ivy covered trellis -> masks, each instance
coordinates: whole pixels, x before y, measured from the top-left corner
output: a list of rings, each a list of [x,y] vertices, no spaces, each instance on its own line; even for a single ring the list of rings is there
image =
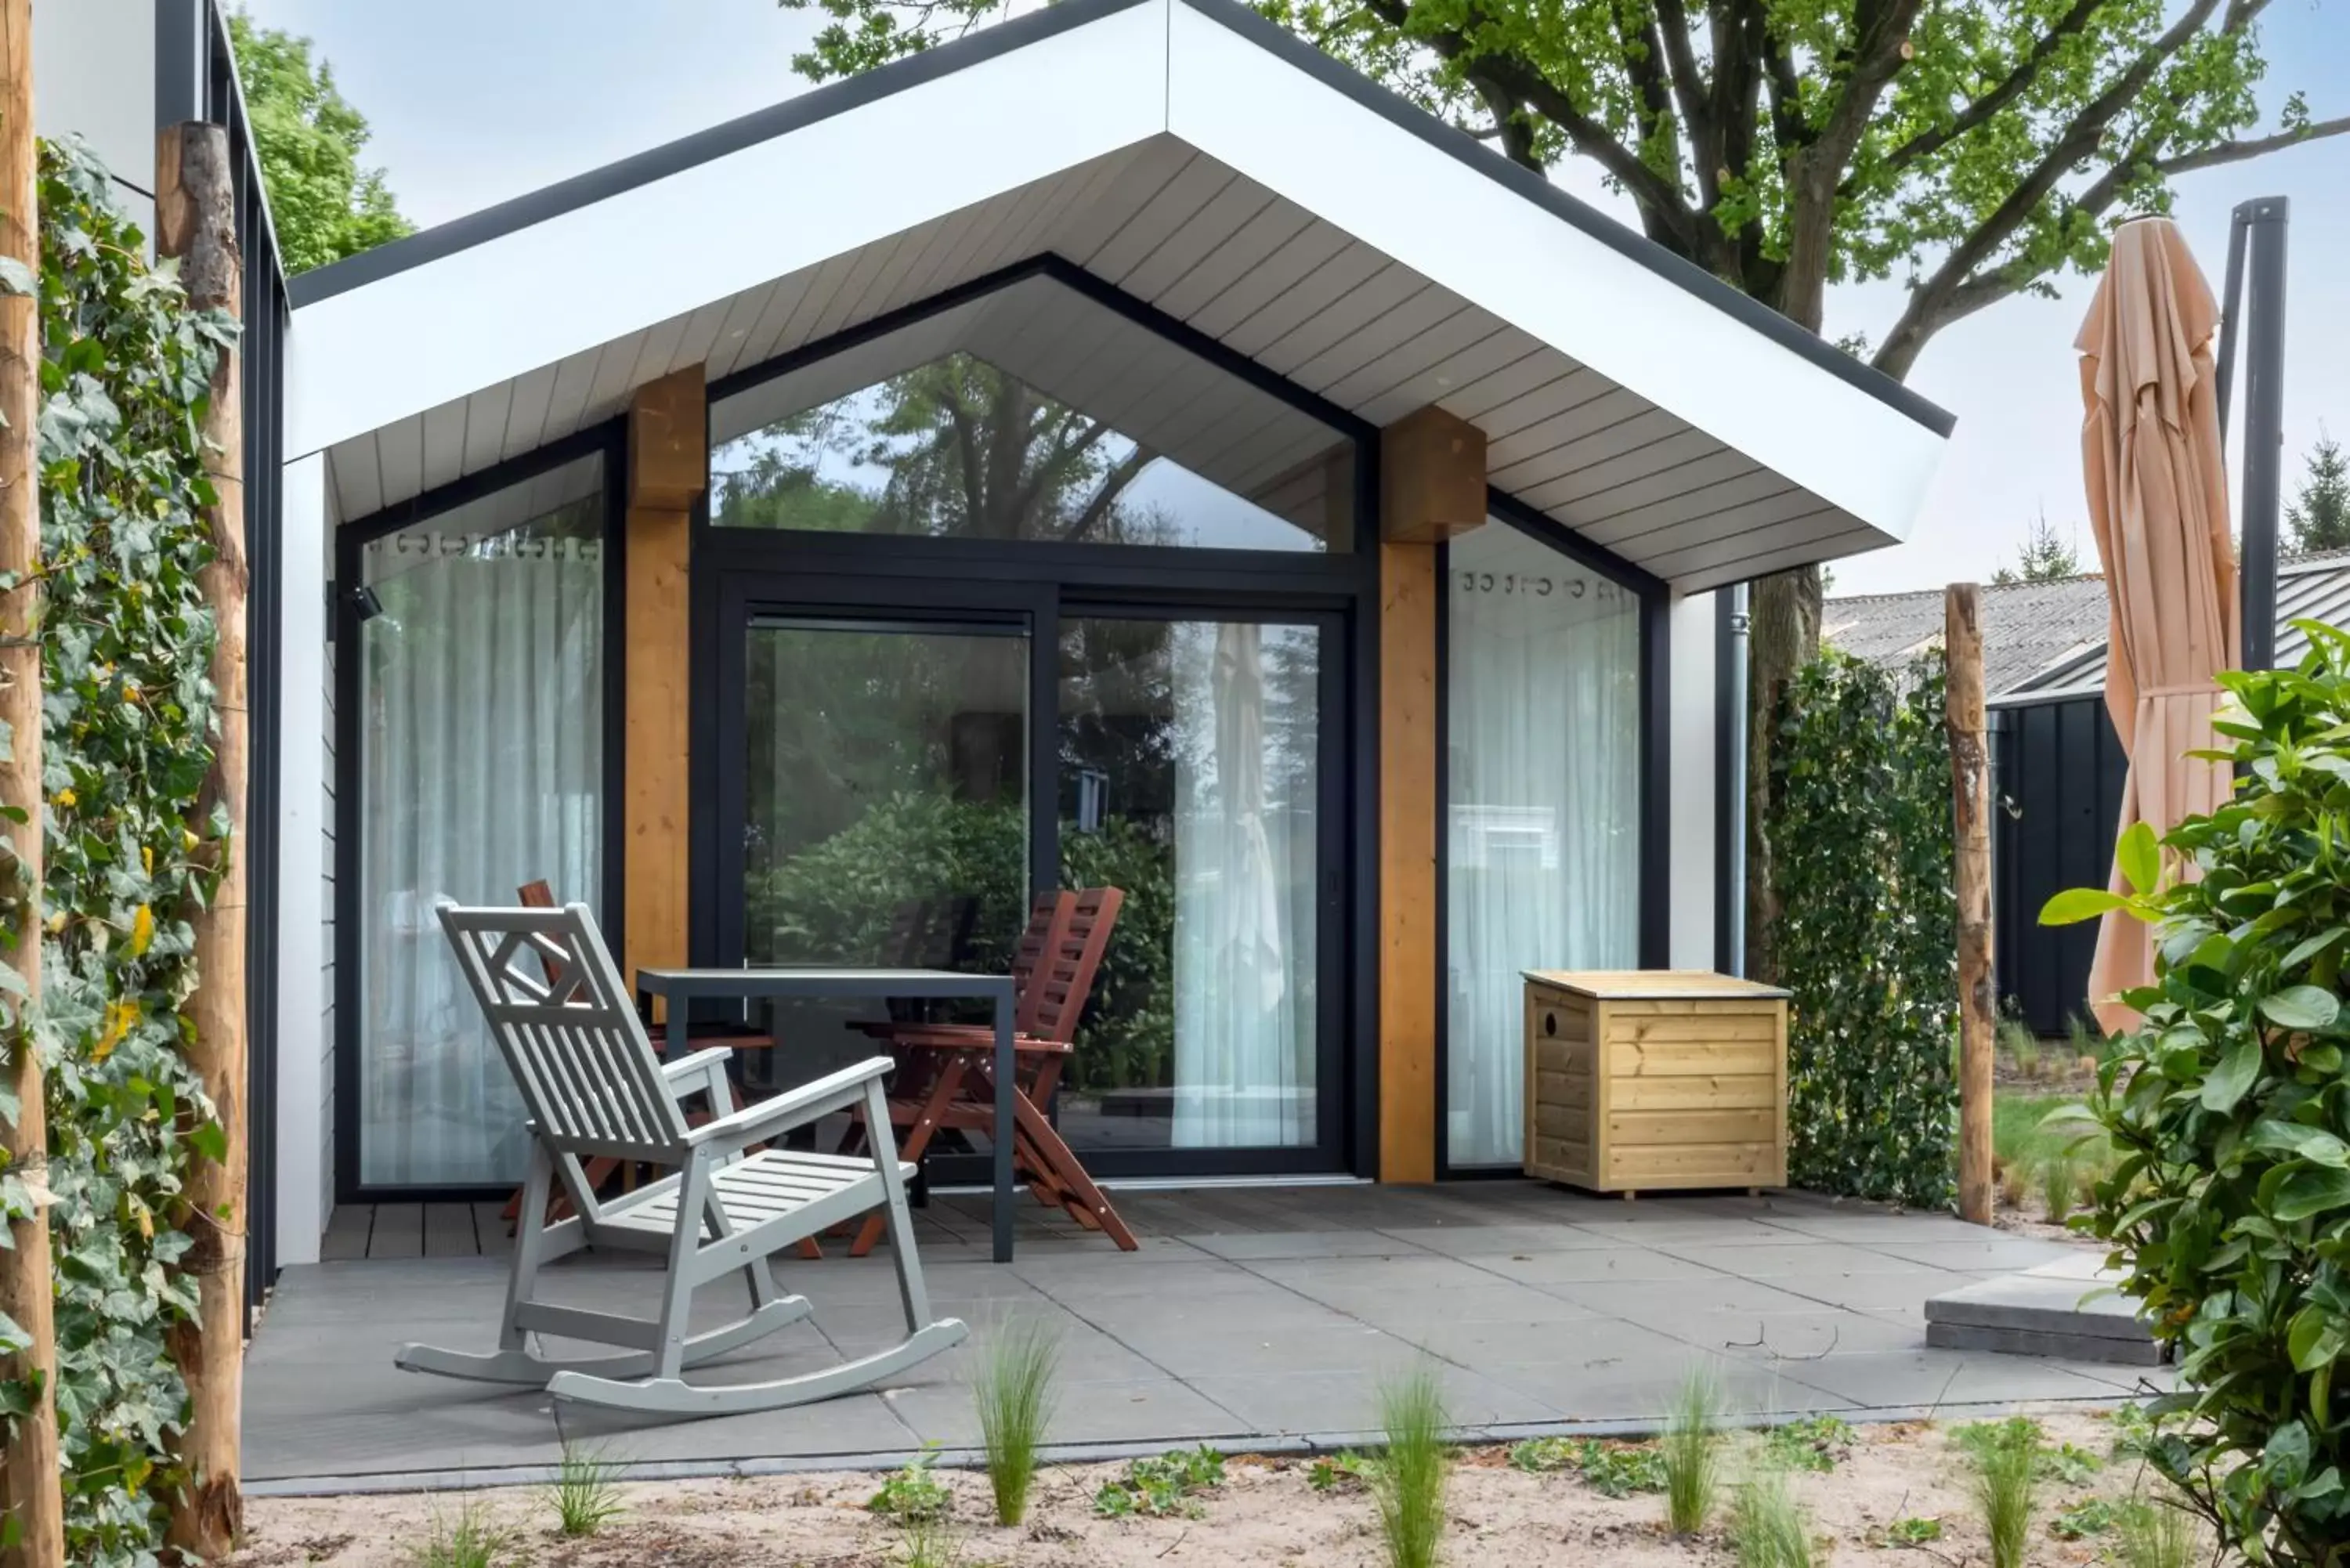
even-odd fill
[[[1958,1009],[1951,778],[1940,655],[1918,660],[1902,680],[1853,657],[1829,649],[1797,674],[1782,710],[1773,760],[1773,813],[1765,824],[1781,878],[1780,914],[1773,940],[1789,989],[1789,1180],[1799,1188],[1940,1209],[1951,1203],[1958,1091],[1953,1059]]]
[[[224,1137],[185,1054],[191,1030],[182,1010],[195,985],[191,919],[217,887],[218,824],[196,820],[215,721],[208,670],[214,628],[196,576],[213,548],[202,510],[213,500],[199,434],[213,365],[235,332],[230,317],[190,310],[169,266],[148,266],[145,238],[114,202],[107,171],[78,142],[41,148],[39,309],[43,354],[36,440],[41,513],[45,834],[43,995],[35,1030],[46,1059],[58,1360],[56,1398],[63,1452],[68,1555],[77,1563],[120,1568],[155,1563],[186,1398],[165,1334],[195,1309],[193,1286],[173,1272],[206,1216],[191,1213],[181,1194],[192,1155],[219,1153]],[[26,1389],[0,1387],[0,1408],[24,1409]]]

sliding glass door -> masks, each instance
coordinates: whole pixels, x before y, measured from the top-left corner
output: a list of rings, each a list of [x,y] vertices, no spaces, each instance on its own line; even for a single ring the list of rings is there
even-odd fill
[[[1125,896],[1053,1107],[1065,1136],[1103,1174],[1336,1168],[1342,1157],[1337,1044],[1339,876],[1337,618],[1190,614],[1174,607],[1083,606],[1027,586],[991,602],[983,586],[909,583],[892,606],[886,585],[862,584],[831,603],[805,577],[740,585],[726,627],[721,752],[718,962],[938,965],[1000,971],[1008,965],[1034,888],[1118,887]],[[790,1080],[870,1048],[845,1017],[815,1012],[775,1021],[790,1051],[776,1069]]]

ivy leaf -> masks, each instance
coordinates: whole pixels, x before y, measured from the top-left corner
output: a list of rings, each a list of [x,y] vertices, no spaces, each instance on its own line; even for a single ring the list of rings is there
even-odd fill
[[[2204,1081],[2199,1100],[2206,1110],[2223,1114],[2232,1110],[2258,1076],[2262,1058],[2259,1042],[2243,1038],[2229,1048],[2218,1065]]]
[[[19,258],[0,254],[0,296],[32,296],[38,293],[37,279],[30,267]]]
[[[2289,1030],[2311,1032],[2331,1028],[2340,1012],[2339,1000],[2334,993],[2313,985],[2298,984],[2261,998],[2258,1010],[2272,1022]]]

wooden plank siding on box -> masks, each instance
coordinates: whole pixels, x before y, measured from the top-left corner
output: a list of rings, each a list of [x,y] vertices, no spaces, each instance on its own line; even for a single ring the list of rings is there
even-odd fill
[[[1778,1187],[1785,1184],[1786,992],[1705,971],[1526,971],[1525,1168],[1529,1176],[1628,1197],[1642,1189]]]

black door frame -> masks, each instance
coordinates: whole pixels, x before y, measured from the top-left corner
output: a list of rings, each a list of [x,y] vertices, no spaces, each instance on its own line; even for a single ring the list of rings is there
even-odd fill
[[[833,552],[807,550],[810,535],[697,528],[697,541],[729,561],[718,571],[695,566],[697,644],[691,756],[693,824],[691,949],[696,964],[739,963],[745,936],[738,860],[724,848],[740,835],[747,807],[745,732],[738,713],[747,684],[746,634],[758,620],[785,618],[873,623],[877,628],[1019,627],[1030,640],[1028,712],[1028,873],[1031,890],[1059,885],[1060,804],[1058,701],[1060,627],[1066,618],[1231,620],[1315,627],[1320,638],[1317,670],[1316,1138],[1295,1148],[1084,1150],[1088,1168],[1103,1178],[1339,1173],[1357,1168],[1360,1157],[1355,1125],[1368,1076],[1347,1045],[1358,959],[1347,925],[1357,805],[1349,799],[1357,650],[1348,630],[1353,594],[1332,591],[1326,565],[1317,592],[1243,589],[1219,570],[1211,587],[1133,581],[1062,583],[1008,572],[968,572],[974,560],[1008,565],[996,549],[957,562],[953,577],[921,573],[932,540],[897,554],[898,571],[843,572]],[[953,1158],[941,1162],[941,1179],[979,1179]],[[1106,564],[1089,551],[1077,558],[1088,567]],[[1010,565],[1028,564],[1025,546],[1018,546]]]

